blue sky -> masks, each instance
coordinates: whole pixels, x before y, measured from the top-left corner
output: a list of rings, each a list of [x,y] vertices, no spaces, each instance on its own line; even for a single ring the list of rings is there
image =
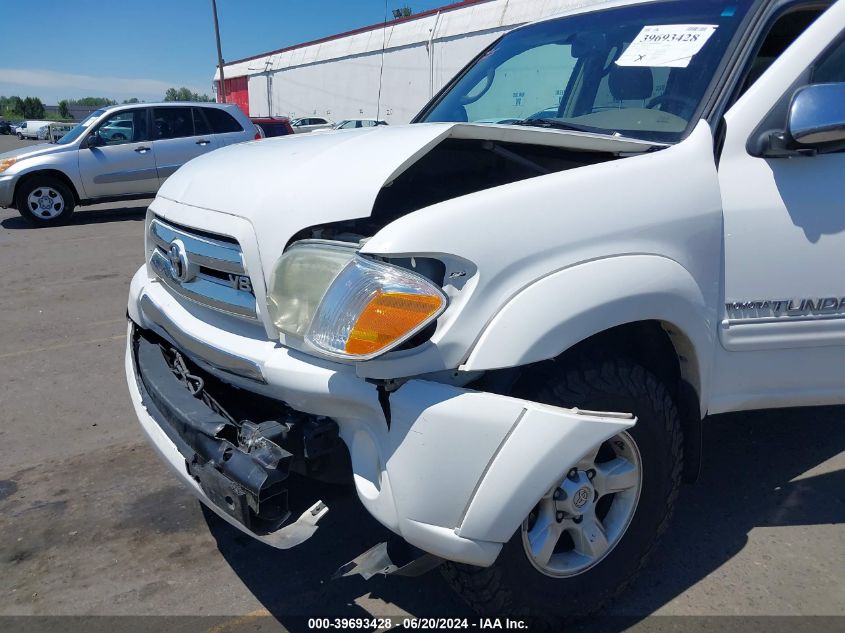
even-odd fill
[[[162,98],[167,87],[184,85],[196,91],[211,94],[211,79],[217,62],[210,0],[72,0],[42,0],[36,9],[24,9],[26,3],[17,5],[32,18],[50,23],[53,34],[41,36],[41,27],[21,28],[3,28],[0,40],[0,95],[38,96],[47,104],[56,104],[59,99],[87,96],[104,96],[119,100],[134,97],[149,101]],[[384,0],[217,0],[224,60],[233,60],[379,22],[384,19]],[[451,0],[388,0],[388,10],[406,5],[419,12],[447,4]],[[4,11],[4,20],[15,13]]]

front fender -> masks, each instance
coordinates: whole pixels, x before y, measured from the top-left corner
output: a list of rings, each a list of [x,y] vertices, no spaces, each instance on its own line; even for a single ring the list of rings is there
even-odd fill
[[[69,162],[64,152],[55,157],[48,155],[41,157],[31,165],[22,166],[18,171],[14,173],[14,188],[25,179],[34,174],[41,172],[55,172],[63,177],[72,186],[73,192],[78,199],[85,199],[85,194],[79,174],[78,167],[74,156],[72,162]],[[64,159],[57,158],[59,155]]]
[[[610,328],[637,321],[654,320],[667,322],[689,339],[695,353],[688,358],[703,402],[715,334],[716,313],[689,272],[674,260],[658,255],[633,254],[598,259],[563,269],[540,279],[516,293],[490,321],[472,348],[462,369],[470,371],[520,366],[556,357],[577,343]]]

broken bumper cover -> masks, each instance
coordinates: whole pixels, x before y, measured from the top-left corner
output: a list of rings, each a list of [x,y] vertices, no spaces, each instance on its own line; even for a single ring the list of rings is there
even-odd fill
[[[418,379],[409,380],[389,396],[388,407],[383,408],[376,387],[356,375],[354,366],[318,360],[273,343],[257,331],[234,332],[216,327],[210,319],[200,319],[159,285],[149,280],[143,267],[135,276],[130,289],[129,312],[132,322],[165,338],[192,360],[228,384],[281,401],[295,411],[334,419],[350,456],[355,486],[362,504],[376,519],[416,547],[445,559],[483,566],[490,565],[540,497],[591,448],[635,423],[629,416],[580,412]],[[208,506],[240,529],[275,547],[290,546],[275,542],[272,534],[259,534],[220,509],[188,472],[178,448],[149,412],[139,389],[130,335],[126,357],[127,380],[140,424],[164,459]],[[248,378],[241,370],[247,366],[253,375]]]
[[[302,449],[302,435],[294,437],[294,425],[275,422],[234,424],[206,401],[193,395],[191,381],[202,383],[202,378],[191,374],[185,383],[178,378],[162,346],[130,324],[127,371],[132,370],[130,390],[143,429],[161,456],[208,506],[230,523],[268,544],[284,549],[298,545],[312,536],[319,521],[329,509],[320,501],[312,502],[294,522],[290,520],[287,483],[294,455],[275,442],[289,441]]]

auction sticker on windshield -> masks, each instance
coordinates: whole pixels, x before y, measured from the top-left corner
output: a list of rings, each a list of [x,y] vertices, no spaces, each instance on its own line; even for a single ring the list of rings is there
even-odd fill
[[[620,66],[671,67],[686,68],[694,55],[698,53],[718,27],[714,25],[686,24],[688,25],[661,25],[645,26],[615,63]]]

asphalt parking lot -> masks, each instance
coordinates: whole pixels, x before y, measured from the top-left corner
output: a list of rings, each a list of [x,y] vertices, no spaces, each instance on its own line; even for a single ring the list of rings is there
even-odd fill
[[[0,209],[0,494],[0,615],[215,615],[215,630],[239,630],[251,621],[245,616],[268,615],[263,623],[296,631],[300,617],[364,617],[370,615],[471,616],[435,573],[417,579],[395,578],[328,580],[337,567],[384,538],[386,532],[351,498],[326,499],[331,509],[314,539],[294,550],[278,551],[252,541],[207,514],[159,462],[137,428],[124,382],[125,304],[129,280],[142,261],[145,201],[81,209],[68,226],[32,230],[12,209]],[[698,485],[684,487],[669,534],[644,575],[611,611],[635,620],[650,615],[845,616],[845,407],[814,409],[769,411],[713,417],[706,426],[704,471]],[[21,144],[16,138],[0,136],[0,153]]]

